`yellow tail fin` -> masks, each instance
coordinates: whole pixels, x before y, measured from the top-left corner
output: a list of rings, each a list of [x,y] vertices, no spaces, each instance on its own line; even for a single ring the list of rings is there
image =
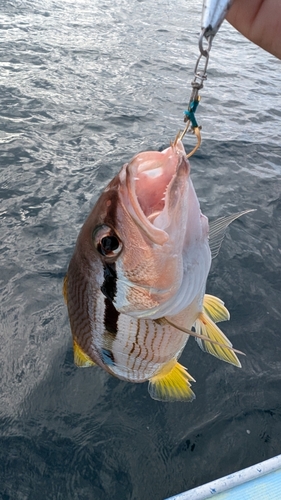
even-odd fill
[[[203,310],[212,320],[212,321],[216,323],[222,321],[229,320],[230,316],[229,312],[225,306],[224,307],[224,302],[220,299],[219,298],[212,295],[205,294],[203,302]]]
[[[74,361],[75,365],[79,367],[87,367],[94,366],[95,364],[92,360],[82,349],[77,343],[74,339],[73,341]]]
[[[163,367],[157,375],[150,379],[148,389],[150,395],[153,399],[164,402],[187,401],[191,401],[196,397],[190,387],[190,381],[196,382],[190,375],[185,368],[176,361],[176,359],[172,359]]]
[[[197,343],[198,343],[202,350],[207,352],[215,356],[224,361],[232,364],[236,366],[241,367],[240,361],[232,350],[227,347],[232,347],[231,343],[224,334],[212,320],[204,313],[200,313],[195,323],[195,329],[197,333],[206,337],[219,343],[221,345],[214,344],[202,339],[196,338]]]

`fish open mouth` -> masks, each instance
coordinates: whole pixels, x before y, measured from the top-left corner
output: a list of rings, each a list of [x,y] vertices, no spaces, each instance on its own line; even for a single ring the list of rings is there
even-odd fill
[[[179,140],[176,144],[161,152],[154,151],[141,153],[135,156],[126,168],[126,184],[130,201],[129,211],[136,222],[153,242],[161,245],[167,241],[169,237],[161,223],[159,226],[159,215],[166,211],[166,217],[161,219],[167,223],[169,209],[173,202],[172,198],[174,197],[178,186],[178,180],[183,175],[185,179],[189,173],[189,166],[182,143]],[[158,224],[154,224],[157,220]]]
[[[169,185],[176,171],[178,160],[172,152],[169,155],[165,154],[166,158],[160,157],[160,159],[152,160],[143,162],[138,169],[138,176],[135,180],[135,193],[141,208],[145,216],[152,222],[156,215],[162,211],[165,205],[165,196]]]

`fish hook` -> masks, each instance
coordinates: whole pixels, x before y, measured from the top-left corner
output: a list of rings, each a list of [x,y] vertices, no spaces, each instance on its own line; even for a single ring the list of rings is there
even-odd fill
[[[196,136],[197,138],[197,143],[193,149],[186,155],[186,158],[190,158],[199,148],[201,144],[201,133],[200,131],[201,127],[197,125],[196,127],[191,127],[191,129],[189,129],[190,124],[190,120],[189,119],[183,131],[179,131],[173,143],[174,147],[176,145],[178,141],[182,141],[183,138],[187,131],[191,130]]]
[[[190,153],[185,156],[188,158],[190,158],[199,148],[201,144],[201,136],[200,127],[198,126],[192,129],[195,134],[197,138],[197,143],[193,149]]]

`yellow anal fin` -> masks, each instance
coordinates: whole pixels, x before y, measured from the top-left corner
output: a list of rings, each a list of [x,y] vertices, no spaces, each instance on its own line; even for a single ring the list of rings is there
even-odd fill
[[[212,295],[205,294],[203,301],[203,309],[206,314],[212,319],[212,321],[216,323],[222,321],[229,320],[230,316],[229,312],[225,306],[224,307],[224,302],[220,299],[219,298]]]
[[[163,367],[157,375],[150,379],[148,389],[150,395],[153,399],[164,402],[187,401],[192,401],[195,397],[195,395],[191,389],[191,381],[196,382],[190,375],[185,368],[176,361],[176,359],[172,359]]]
[[[242,367],[241,366],[240,362],[235,353],[230,347],[232,348],[232,344],[214,322],[204,313],[200,313],[198,318],[195,323],[195,328],[197,333],[206,337],[219,343],[220,345],[212,343],[202,339],[196,338],[197,343],[198,343],[202,350],[207,352],[226,362],[230,363],[238,367]]]
[[[66,274],[63,281],[62,293],[64,298],[65,303],[67,304],[67,289],[68,279],[68,275]]]
[[[94,366],[95,364],[92,360],[82,349],[77,343],[74,339],[73,341],[74,361],[75,365],[79,367],[87,367]]]

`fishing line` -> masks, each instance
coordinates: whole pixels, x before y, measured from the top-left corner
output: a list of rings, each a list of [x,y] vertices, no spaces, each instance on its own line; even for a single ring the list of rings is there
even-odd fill
[[[213,40],[231,5],[233,0],[223,0],[219,1],[209,0],[203,0],[201,30],[198,42],[199,50],[200,53],[195,64],[194,74],[194,78],[191,84],[192,89],[191,96],[189,101],[188,108],[184,113],[184,121],[186,124],[184,130],[178,133],[174,142],[174,146],[178,140],[182,140],[186,133],[190,132],[195,134],[197,139],[197,143],[190,153],[186,155],[188,159],[197,151],[201,144],[201,126],[199,126],[195,117],[195,113],[200,101],[199,91],[203,88],[204,82],[207,78],[207,71],[210,52]],[[207,46],[203,47],[206,40]]]

